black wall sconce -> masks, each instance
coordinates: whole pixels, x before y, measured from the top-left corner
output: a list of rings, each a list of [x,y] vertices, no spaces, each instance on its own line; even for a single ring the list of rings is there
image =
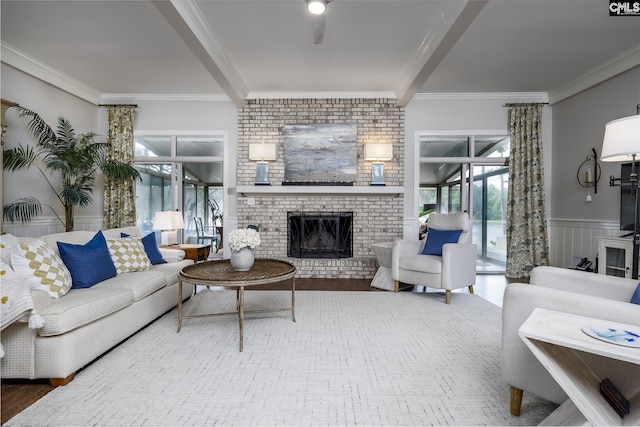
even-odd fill
[[[580,165],[577,172],[577,179],[580,186],[587,189],[587,194],[586,201],[590,203],[592,199],[591,194],[591,188],[593,188],[596,195],[597,193],[597,184],[601,176],[601,170],[597,160],[597,156],[595,148],[592,148],[592,154],[588,155],[584,161]]]

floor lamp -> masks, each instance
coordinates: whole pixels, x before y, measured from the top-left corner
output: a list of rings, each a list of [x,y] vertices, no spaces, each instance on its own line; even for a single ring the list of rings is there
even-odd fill
[[[632,270],[632,279],[638,279],[638,268],[640,253],[640,220],[638,216],[640,212],[639,201],[639,195],[640,191],[638,179],[638,172],[636,169],[636,158],[640,159],[640,104],[637,105],[637,115],[611,121],[606,124],[601,157],[601,160],[607,162],[627,162],[631,159],[632,165],[629,181],[635,200]],[[628,185],[619,178],[617,179],[612,176],[610,179],[610,186],[616,185],[616,181],[620,181],[619,185]]]

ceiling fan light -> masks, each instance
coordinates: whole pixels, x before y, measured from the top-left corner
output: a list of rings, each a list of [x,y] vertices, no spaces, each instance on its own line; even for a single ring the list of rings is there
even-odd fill
[[[323,0],[308,0],[307,3],[307,8],[310,13],[317,15],[323,14],[326,10],[326,2]]]

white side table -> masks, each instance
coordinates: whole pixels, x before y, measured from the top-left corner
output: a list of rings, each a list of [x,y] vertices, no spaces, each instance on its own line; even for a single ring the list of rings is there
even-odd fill
[[[598,391],[601,379],[582,358],[580,352],[590,353],[630,363],[630,373],[636,375],[640,370],[640,349],[623,346],[599,340],[589,336],[582,331],[583,326],[603,326],[624,329],[639,330],[639,326],[626,325],[614,322],[536,308],[519,329],[519,334],[527,346],[567,394],[570,398],[540,424],[543,425],[640,425],[640,384],[636,384],[635,389],[625,394],[631,405],[631,412],[622,419]]]
[[[393,242],[388,242],[384,243],[380,243],[372,244],[373,250],[376,256],[379,267],[372,281],[370,286],[381,289],[393,291],[394,289],[394,282],[391,275]]]

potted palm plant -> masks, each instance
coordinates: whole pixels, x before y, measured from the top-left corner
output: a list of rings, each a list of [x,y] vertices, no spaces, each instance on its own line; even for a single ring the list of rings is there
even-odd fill
[[[16,171],[36,167],[61,204],[64,210],[64,221],[53,206],[46,205],[65,227],[66,231],[72,231],[74,227],[74,210],[75,206],[86,207],[93,202],[92,196],[96,173],[100,170],[107,176],[119,179],[139,178],[139,172],[132,166],[116,160],[106,158],[107,143],[97,141],[98,135],[93,132],[77,135],[68,120],[62,117],[58,118],[57,134],[37,113],[17,105],[20,117],[30,117],[28,128],[38,140],[35,146],[20,146],[3,151],[3,169],[10,171]],[[28,222],[41,213],[43,204],[35,197],[24,197],[3,207],[3,217],[9,221]],[[52,178],[56,180],[54,185]]]

